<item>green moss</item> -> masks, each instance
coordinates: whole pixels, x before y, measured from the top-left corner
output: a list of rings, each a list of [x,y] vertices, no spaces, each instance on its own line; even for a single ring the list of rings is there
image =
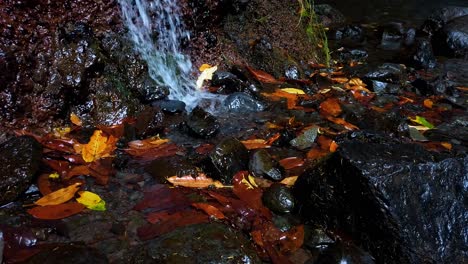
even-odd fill
[[[318,47],[322,50],[322,54],[321,58],[317,58],[328,67],[330,66],[330,52],[328,44],[328,40],[326,34],[324,26],[320,23],[319,24],[318,18],[314,10],[314,4],[313,0],[298,0],[300,6],[299,17],[299,24],[305,23],[305,29],[307,37],[313,46]]]

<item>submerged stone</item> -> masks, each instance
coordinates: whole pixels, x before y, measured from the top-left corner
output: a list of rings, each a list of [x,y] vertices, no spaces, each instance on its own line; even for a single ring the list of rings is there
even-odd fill
[[[63,263],[86,264],[90,263],[97,264],[104,264],[109,263],[107,257],[96,249],[82,245],[77,244],[73,243],[67,244],[62,244],[54,246],[47,250],[42,251],[32,257],[25,262],[28,264],[56,264]]]
[[[249,169],[252,174],[257,177],[263,178],[267,178],[275,181],[279,181],[283,179],[285,174],[284,170],[276,160],[265,150],[261,149],[256,151],[252,156],[249,163]]]
[[[299,212],[311,222],[320,223],[332,229],[341,229],[358,242],[375,257],[377,263],[419,263],[426,262],[461,263],[467,256],[464,246],[468,240],[467,220],[465,198],[468,193],[468,157],[440,157],[426,151],[418,145],[393,142],[377,137],[372,138],[348,140],[339,143],[340,149],[321,164],[300,176],[294,187],[296,198],[300,201]]]
[[[186,124],[189,130],[194,136],[204,138],[209,138],[215,135],[218,131],[220,126],[218,122],[215,117],[201,108],[197,107],[192,110],[189,116]]]
[[[244,113],[255,112],[259,112],[265,110],[265,105],[259,101],[255,99],[249,95],[245,93],[237,92],[239,93],[234,93],[230,95],[223,101],[223,105],[226,111],[233,112]]]
[[[25,191],[32,182],[33,177],[39,168],[42,157],[42,147],[35,139],[25,136],[11,139],[0,145],[0,170],[0,205],[7,203],[12,201]]]
[[[274,212],[280,214],[290,213],[294,210],[295,204],[295,199],[290,189],[284,185],[276,183],[272,185],[264,191],[262,198],[264,205]]]
[[[232,138],[227,138],[220,142],[209,155],[211,162],[214,166],[217,173],[213,176],[218,178],[223,184],[231,184],[232,178],[236,173],[243,170],[247,170],[248,161],[249,161],[248,151],[242,143],[236,139]]]

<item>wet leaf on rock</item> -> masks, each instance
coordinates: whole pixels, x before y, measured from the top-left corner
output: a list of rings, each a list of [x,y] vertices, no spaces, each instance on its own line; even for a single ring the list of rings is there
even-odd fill
[[[106,204],[104,200],[98,195],[92,192],[87,191],[84,191],[77,193],[81,196],[75,200],[85,206],[89,209],[97,211],[105,211],[106,209],[105,204]]]
[[[434,128],[434,125],[427,121],[424,117],[418,116],[417,116],[413,119],[414,118],[410,118],[411,121],[421,125],[427,128],[432,129]]]
[[[214,181],[213,179],[206,177],[206,175],[202,173],[201,173],[196,176],[197,177],[192,177],[191,175],[181,176],[183,177],[174,176],[167,178],[168,182],[172,183],[175,186],[180,186],[192,188],[206,188],[212,186],[219,188],[221,188],[225,187],[222,183],[218,181]]]
[[[69,186],[48,194],[35,202],[34,203],[34,204],[42,206],[52,205],[56,205],[64,203],[72,199],[77,191],[80,189],[81,183],[76,183]]]
[[[62,219],[79,213],[86,208],[82,204],[75,202],[70,203],[53,205],[40,206],[29,209],[27,212],[36,218],[40,219],[51,220]]]
[[[118,139],[112,136],[105,136],[102,130],[95,130],[88,143],[80,146],[75,144],[75,149],[77,153],[81,153],[84,161],[88,162],[92,162],[101,158],[107,157],[111,156],[111,154],[116,148],[116,144]]]
[[[205,212],[207,215],[212,216],[218,219],[224,219],[225,217],[224,215],[219,209],[212,205],[205,203],[192,203],[192,206]]]

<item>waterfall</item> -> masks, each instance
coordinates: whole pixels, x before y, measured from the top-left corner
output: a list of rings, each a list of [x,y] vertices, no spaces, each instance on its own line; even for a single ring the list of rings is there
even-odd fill
[[[191,75],[192,65],[189,57],[185,55],[181,52],[180,43],[185,39],[190,39],[190,34],[186,29],[180,15],[180,11],[176,0],[118,0],[120,5],[123,19],[129,31],[129,36],[133,43],[136,50],[147,63],[150,77],[155,80],[158,85],[168,86],[170,92],[169,99],[179,100],[185,102],[188,110],[193,109],[201,98],[205,96],[196,90],[194,81]]]

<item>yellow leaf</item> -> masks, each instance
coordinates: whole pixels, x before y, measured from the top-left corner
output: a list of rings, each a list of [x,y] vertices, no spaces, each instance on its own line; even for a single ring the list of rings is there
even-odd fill
[[[211,80],[213,76],[214,72],[218,71],[217,70],[217,66],[215,66],[213,67],[204,69],[197,80],[196,85],[198,89],[201,89],[205,80]]]
[[[77,201],[85,206],[89,209],[99,211],[104,211],[106,210],[105,205],[105,201],[98,195],[92,192],[86,191],[82,191],[80,192],[79,193],[80,197],[76,199]]]
[[[66,127],[62,128],[55,128],[53,129],[53,133],[56,138],[64,138],[69,132],[70,134],[71,128],[69,127]]]
[[[304,95],[305,93],[304,91],[299,89],[293,88],[281,88],[283,89],[279,89],[281,90],[288,93],[293,94]]]
[[[81,183],[76,183],[74,184],[64,188],[62,188],[43,197],[35,202],[33,203],[40,206],[52,205],[56,205],[64,203],[68,201],[74,197],[75,193],[79,190]]]
[[[208,64],[203,64],[199,67],[199,71],[202,72],[209,68],[212,68],[212,66]]]
[[[290,176],[292,177],[288,177],[282,180],[280,183],[286,185],[290,187],[294,185],[298,177],[299,176]]]
[[[349,82],[350,85],[353,86],[359,86],[366,87],[366,84],[364,83],[363,82],[361,79],[357,78],[352,78]]]
[[[48,178],[49,177],[51,179],[56,179],[60,178],[60,175],[56,172],[49,174]]]
[[[74,125],[78,126],[82,126],[82,122],[81,120],[76,114],[72,113],[70,115],[70,120]]]
[[[105,157],[109,157],[112,151],[114,151],[116,147],[115,145],[118,139],[112,136],[106,137],[101,130],[96,130],[91,137],[89,143],[82,146],[81,153],[84,161],[91,162],[99,159]],[[77,149],[75,146],[75,150]]]
[[[248,179],[251,185],[258,188],[259,187],[256,182],[254,177],[253,176],[249,174],[248,177]]]

